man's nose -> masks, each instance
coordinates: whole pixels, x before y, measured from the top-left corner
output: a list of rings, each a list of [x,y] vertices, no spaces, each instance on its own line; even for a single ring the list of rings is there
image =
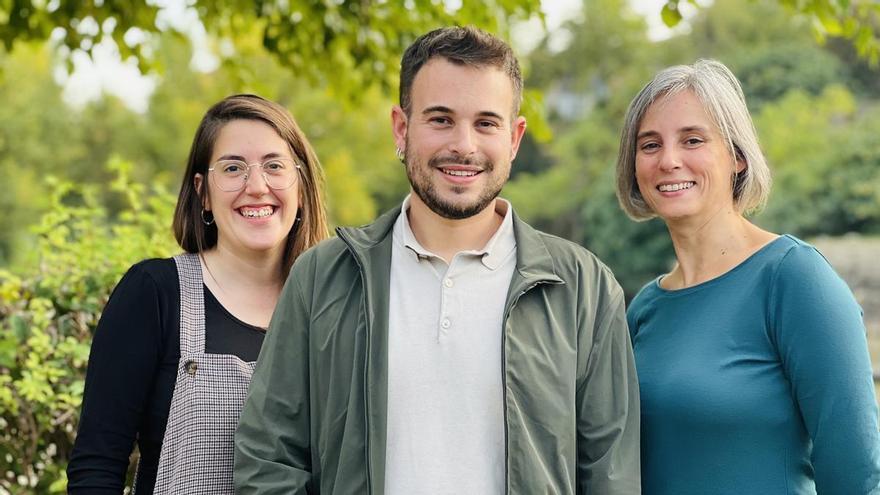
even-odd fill
[[[476,131],[470,126],[457,126],[453,133],[452,139],[448,147],[450,152],[452,152],[462,156],[467,156],[476,152],[478,139],[476,135]]]

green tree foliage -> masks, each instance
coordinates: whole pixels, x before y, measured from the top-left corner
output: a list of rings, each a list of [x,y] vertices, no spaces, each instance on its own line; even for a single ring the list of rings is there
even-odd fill
[[[6,192],[0,196],[0,208],[4,213],[0,218],[0,266],[11,262],[14,251],[24,251],[27,237],[23,235],[22,227],[35,221],[30,212],[42,210],[47,204],[47,196],[41,192],[43,174],[80,157],[79,149],[64,146],[66,139],[76,140],[80,130],[66,112],[59,89],[51,78],[51,59],[47,50],[41,47],[24,46],[14,55],[0,54],[0,71],[4,75],[0,80],[0,115],[0,177]]]
[[[859,111],[853,94],[840,85],[829,85],[820,95],[814,96],[796,88],[777,101],[765,107],[757,117],[756,124],[762,137],[763,146],[775,175],[774,194],[765,212],[759,217],[760,221],[775,228],[808,236],[822,234],[841,234],[849,232],[880,233],[880,152],[876,137],[880,129],[880,120],[876,116],[876,103]]]
[[[810,35],[810,27],[805,18],[792,18],[786,15],[783,7],[773,1],[753,1],[746,10],[740,0],[717,0],[711,8],[700,12],[692,22],[692,32],[687,38],[693,47],[693,58],[706,57],[720,59],[734,71],[744,86],[749,105],[752,110],[758,109],[766,102],[776,100],[791,88],[800,88],[817,95],[826,85],[839,81],[845,68],[834,54],[816,45]]]
[[[375,85],[388,89],[395,86],[400,53],[417,36],[440,25],[475,24],[496,32],[506,31],[510,18],[526,18],[539,13],[539,2],[535,0],[467,0],[454,7],[450,3],[431,0],[386,1],[382,0],[258,0],[251,2],[232,0],[195,0],[188,3],[210,35],[219,40],[229,40],[238,53],[226,53],[226,61],[236,64],[259,46],[295,73],[331,87],[341,96],[358,97],[362,88]],[[134,56],[145,71],[156,61],[150,55],[149,40],[140,40],[134,33],[156,33],[169,29],[158,22],[160,8],[150,0],[120,1],[53,2],[12,0],[0,3],[0,37],[8,51],[18,41],[46,40],[55,35],[70,51],[82,50],[91,55],[95,46],[107,38],[117,45],[123,58]]]
[[[116,175],[110,186],[124,207],[112,216],[99,200],[98,186],[52,179],[46,189],[50,207],[35,229],[40,262],[32,268],[16,274],[0,269],[0,474],[0,486],[8,493],[63,493],[66,487],[65,467],[71,448],[80,408],[91,335],[112,288],[129,265],[145,257],[167,256],[176,250],[167,222],[173,212],[174,196],[160,186],[152,189],[129,180],[133,164],[112,158],[107,167]]]
[[[781,43],[771,47],[756,48],[748,57],[738,57],[734,69],[743,86],[748,88],[747,100],[752,111],[759,109],[766,103],[775,101],[794,88],[798,88],[814,95],[821,93],[824,88],[839,81],[839,75],[843,67],[839,60],[833,55],[817,47],[803,44]]]
[[[813,35],[822,42],[828,37],[840,37],[853,41],[860,55],[869,59],[875,66],[880,58],[880,4],[874,0],[778,0],[778,3],[794,13],[804,14],[813,21]],[[682,19],[680,5],[683,1],[699,7],[698,0],[669,0],[663,5],[661,13],[664,23],[671,27],[677,25]],[[749,15],[756,15],[751,6],[740,9]]]
[[[693,45],[693,58],[709,56],[721,59],[728,63],[733,59],[744,57],[753,50],[776,46],[782,43],[791,43],[803,46],[815,46],[808,19],[802,16],[789,16],[776,0],[751,0],[747,2],[736,0],[717,0],[708,8],[699,10],[695,18],[690,21],[691,33],[686,37]]]
[[[48,195],[44,192],[46,176],[53,175],[70,180],[100,183],[110,182],[112,175],[103,166],[112,155],[120,153],[139,164],[134,173],[141,179],[152,178],[154,170],[147,159],[150,145],[143,140],[145,119],[126,108],[116,98],[106,97],[81,110],[71,109],[62,99],[61,90],[52,75],[53,61],[51,51],[44,46],[21,44],[10,54],[0,53],[0,130],[0,182],[8,187],[7,194],[0,196],[0,207],[5,213],[0,219],[0,266],[13,263],[29,251],[26,247],[32,240],[26,229],[48,205]],[[111,209],[118,198],[102,195]]]
[[[559,31],[571,39],[562,50],[556,51],[549,46],[550,35],[528,58],[531,70],[526,84],[544,91],[548,106],[546,112],[555,133],[566,128],[560,123],[576,121],[597,108],[610,116],[624,113],[630,97],[653,72],[654,68],[665,66],[670,59],[664,51],[644,49],[652,45],[649,39],[646,21],[632,10],[627,0],[582,0],[582,15],[563,24]],[[560,36],[558,31],[550,36]]]

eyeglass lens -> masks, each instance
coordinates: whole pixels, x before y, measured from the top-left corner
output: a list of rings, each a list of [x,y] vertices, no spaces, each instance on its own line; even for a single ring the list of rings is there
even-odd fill
[[[275,189],[285,189],[292,186],[297,178],[296,164],[292,160],[284,159],[272,159],[260,164],[249,165],[242,161],[228,160],[217,162],[213,168],[216,185],[223,191],[237,191],[245,187],[252,167],[260,167],[261,174],[270,188]]]

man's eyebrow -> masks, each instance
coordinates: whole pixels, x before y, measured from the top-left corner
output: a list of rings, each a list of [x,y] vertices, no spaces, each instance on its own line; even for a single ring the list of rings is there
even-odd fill
[[[437,105],[426,108],[422,112],[423,116],[424,115],[435,113],[456,114],[451,108],[441,105]],[[503,120],[506,118],[495,111],[485,110],[481,111],[476,114],[480,117],[485,117],[494,118],[499,120]]]
[[[482,111],[477,114],[479,115],[477,116],[494,118],[499,120],[503,120],[506,118],[496,112],[490,111]]]
[[[445,113],[454,114],[455,112],[450,108],[445,106],[439,105],[428,107],[423,110],[422,113],[424,115],[432,113]]]

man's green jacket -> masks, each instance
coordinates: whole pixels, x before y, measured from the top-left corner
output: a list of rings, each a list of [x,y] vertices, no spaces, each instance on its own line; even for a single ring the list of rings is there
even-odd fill
[[[293,267],[278,304],[255,371],[235,439],[234,477],[237,494],[384,494],[388,351],[389,287],[393,225],[400,212],[398,207],[364,228],[337,228],[338,237],[324,242],[303,254]],[[623,293],[608,269],[589,252],[573,243],[537,231],[514,216],[517,262],[506,300],[502,337],[502,375],[506,447],[506,494],[640,494],[639,431],[639,392],[625,315]]]

